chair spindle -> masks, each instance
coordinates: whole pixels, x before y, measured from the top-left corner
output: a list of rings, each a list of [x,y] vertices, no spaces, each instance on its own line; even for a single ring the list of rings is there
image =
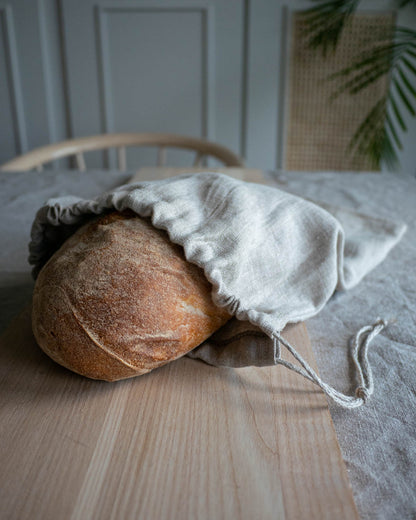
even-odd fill
[[[164,147],[160,147],[158,148],[157,159],[157,165],[160,166],[164,166],[166,161],[166,148]]]
[[[121,171],[125,172],[126,170],[126,147],[118,147],[117,149],[118,169]]]
[[[204,157],[204,154],[202,152],[198,152],[195,157],[195,159],[193,165],[195,167],[200,166],[202,158]]]
[[[77,167],[80,171],[86,171],[86,166],[83,153],[80,152],[80,153],[75,154],[76,163]]]

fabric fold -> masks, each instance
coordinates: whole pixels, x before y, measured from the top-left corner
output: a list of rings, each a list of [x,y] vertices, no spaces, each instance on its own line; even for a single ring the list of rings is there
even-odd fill
[[[113,209],[120,211],[131,209],[142,217],[150,218],[155,227],[166,230],[171,241],[182,246],[187,260],[201,267],[213,287],[213,300],[219,306],[224,307],[240,321],[249,322],[273,340],[287,324],[305,320],[317,314],[337,290],[350,289],[381,261],[402,236],[405,230],[405,224],[369,217],[338,208],[324,207],[272,187],[244,182],[219,173],[204,172],[179,176],[164,180],[126,185],[91,200],[72,198],[51,199],[37,214],[32,229],[29,260],[35,277],[43,265],[64,240],[89,218]],[[215,355],[210,359],[215,365]]]

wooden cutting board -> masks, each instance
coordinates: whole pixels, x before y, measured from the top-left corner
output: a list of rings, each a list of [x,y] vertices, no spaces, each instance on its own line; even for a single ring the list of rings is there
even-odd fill
[[[38,348],[31,332],[30,307],[17,317],[0,339],[0,518],[41,520],[72,519],[155,519],[159,520],[214,519],[351,519],[358,518],[325,396],[309,382],[283,367],[230,369],[211,367],[199,361],[183,358],[144,376],[115,383],[92,381],[72,373],[51,361]],[[284,335],[316,370],[316,366],[304,323],[286,328]]]
[[[38,348],[32,335],[29,307],[10,326],[0,340],[0,417],[1,431],[0,456],[0,518],[41,520],[54,519],[251,519],[353,519],[357,516],[346,472],[324,395],[311,384],[283,367],[230,369],[211,367],[199,361],[183,358],[144,376],[115,383],[92,381],[72,373],[51,361]],[[305,326],[301,324],[287,328],[284,334],[316,370]]]

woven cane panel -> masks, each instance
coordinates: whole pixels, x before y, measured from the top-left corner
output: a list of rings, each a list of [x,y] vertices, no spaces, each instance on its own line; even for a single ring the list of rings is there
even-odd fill
[[[308,47],[304,32],[304,22],[299,13],[294,13],[293,20],[290,63],[289,90],[289,102],[285,156],[285,166],[287,170],[349,170],[364,171],[373,169],[369,160],[363,156],[354,156],[348,149],[351,138],[375,102],[386,92],[388,84],[386,76],[354,96],[344,93],[337,99],[330,101],[331,96],[337,88],[338,82],[327,80],[330,75],[351,64],[353,58],[382,35],[391,34],[394,18],[392,14],[355,14],[344,30],[335,53],[330,50],[324,58],[320,50],[313,50]]]

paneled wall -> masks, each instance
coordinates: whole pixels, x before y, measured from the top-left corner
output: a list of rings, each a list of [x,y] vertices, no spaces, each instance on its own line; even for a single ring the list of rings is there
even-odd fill
[[[17,49],[14,28],[15,27],[11,6],[0,6],[0,40],[1,44],[0,61],[0,76],[2,80],[0,84],[1,89],[0,94],[0,108],[2,131],[1,141],[2,154],[12,156],[26,150],[27,148],[27,132],[26,121],[23,106],[23,100]]]
[[[243,156],[248,165],[265,168],[284,168],[287,107],[290,29],[292,12],[312,4],[306,0],[4,0],[0,7],[0,164],[16,155],[39,146],[71,137],[118,131],[157,132],[174,132],[207,138],[221,143]],[[416,124],[411,120],[402,155],[403,170],[415,174],[415,156]],[[154,150],[129,150],[128,167],[155,163]],[[391,8],[394,2],[386,0],[371,0],[362,4],[364,9],[381,10]],[[168,158],[170,164],[191,164],[186,152],[172,153]],[[416,27],[416,15],[409,10],[400,15],[399,22]],[[101,166],[103,158],[97,153],[92,159],[92,165]]]
[[[239,130],[241,126],[242,87],[241,83],[244,4],[242,0],[229,2],[214,0],[206,2],[184,2],[180,0],[144,2],[134,0],[121,2],[116,0],[98,3],[94,0],[64,0],[62,5],[71,125],[74,135],[91,134],[98,132],[128,131],[173,132],[221,141],[234,150],[239,150]],[[150,160],[152,157],[135,157]]]

